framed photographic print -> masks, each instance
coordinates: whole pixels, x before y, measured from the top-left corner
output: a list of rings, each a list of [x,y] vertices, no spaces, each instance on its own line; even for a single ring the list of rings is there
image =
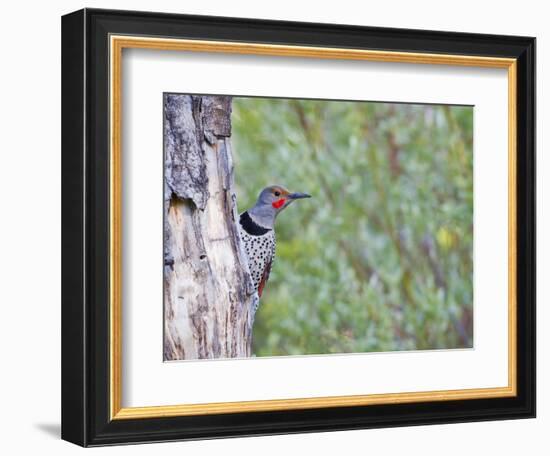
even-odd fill
[[[62,25],[62,265],[62,438],[82,446],[535,417],[535,38],[87,9],[63,16]]]

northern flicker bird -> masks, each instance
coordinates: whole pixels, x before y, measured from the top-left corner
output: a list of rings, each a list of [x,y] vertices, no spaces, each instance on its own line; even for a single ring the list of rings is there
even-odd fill
[[[281,186],[275,185],[264,188],[259,195],[255,205],[240,215],[239,224],[239,233],[247,255],[249,268],[255,288],[260,298],[269,276],[274,259],[276,242],[274,226],[277,215],[290,205],[293,201],[304,198],[311,198],[307,193],[292,193]],[[257,309],[257,301],[254,311]]]

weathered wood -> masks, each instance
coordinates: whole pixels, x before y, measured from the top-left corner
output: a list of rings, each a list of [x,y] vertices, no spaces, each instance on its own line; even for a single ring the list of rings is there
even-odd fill
[[[219,96],[193,96],[167,93],[164,98],[164,138],[165,160],[164,206],[165,212],[164,241],[164,360],[173,360],[236,357],[247,357],[251,355],[253,302],[257,297],[252,284],[236,226],[237,212],[233,180],[233,164],[230,140],[231,130],[231,98]]]

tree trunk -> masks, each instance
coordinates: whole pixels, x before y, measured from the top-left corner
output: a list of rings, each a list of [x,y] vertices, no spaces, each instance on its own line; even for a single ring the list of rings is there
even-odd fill
[[[175,360],[251,356],[253,305],[257,297],[251,281],[244,252],[241,247],[237,224],[237,212],[233,178],[233,161],[230,141],[231,129],[231,98],[220,96],[194,96],[175,94],[164,94],[164,149],[165,157],[164,204],[164,360]]]

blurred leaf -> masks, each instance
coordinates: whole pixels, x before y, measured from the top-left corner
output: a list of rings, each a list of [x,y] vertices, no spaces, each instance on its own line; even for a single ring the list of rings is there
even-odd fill
[[[235,159],[235,175],[241,211],[253,205],[261,188],[275,183],[312,194],[314,198],[294,203],[277,220],[277,257],[256,318],[254,333],[254,351],[257,356],[471,347],[473,330],[472,312],[473,290],[473,107],[247,98],[237,98],[233,102],[233,148]]]

